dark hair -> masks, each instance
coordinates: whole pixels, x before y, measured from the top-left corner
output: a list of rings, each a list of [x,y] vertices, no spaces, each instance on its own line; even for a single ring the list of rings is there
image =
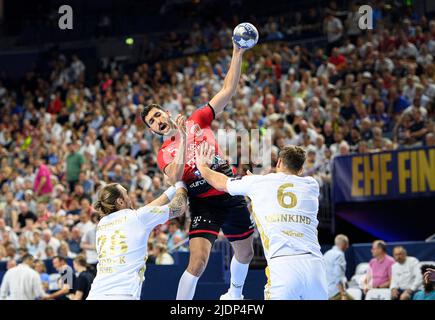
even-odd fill
[[[435,269],[435,265],[425,264],[421,266],[421,271],[423,275],[429,268],[431,269]]]
[[[303,148],[302,148],[298,146],[289,146],[282,149],[281,149],[279,153],[279,157],[283,162],[286,168],[290,170],[295,173],[299,172],[301,170],[306,159],[306,153]]]
[[[78,255],[75,259],[74,257],[74,261],[78,264],[83,267],[87,267],[87,264],[85,256],[81,255]]]
[[[22,262],[24,262],[28,260],[32,260],[33,262],[34,258],[31,254],[25,253],[27,254],[23,255],[22,260]]]
[[[52,260],[57,259],[60,261],[62,261],[66,263],[66,258],[62,256],[58,255],[57,255],[53,257]]]
[[[146,121],[145,119],[146,117],[153,108],[156,108],[163,111],[165,110],[159,105],[157,104],[151,104],[146,106],[145,106],[141,112],[141,120],[149,127],[150,127]]]
[[[122,197],[122,193],[118,187],[120,184],[116,183],[112,183],[106,185],[102,187],[98,193],[98,200],[93,206],[98,213],[101,218],[112,213],[117,211],[116,204],[117,199]]]

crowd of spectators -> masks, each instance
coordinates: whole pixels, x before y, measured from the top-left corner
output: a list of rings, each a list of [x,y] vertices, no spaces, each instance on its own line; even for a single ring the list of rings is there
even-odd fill
[[[141,49],[141,55],[148,60],[164,59],[178,57],[191,54],[204,53],[228,48],[232,45],[230,40],[232,35],[233,29],[240,21],[239,16],[235,15],[230,19],[225,20],[219,17],[209,20],[202,25],[200,22],[194,22],[190,28],[170,32],[162,38],[155,39],[151,37],[142,38]],[[252,16],[248,19],[252,24],[259,26],[260,38],[260,42],[278,41],[288,39],[294,39],[302,37],[318,36],[322,36],[322,14],[319,9],[315,7],[303,10],[292,10],[284,12],[280,15],[269,17],[258,17]]]
[[[392,258],[387,252],[387,244],[381,240],[377,240],[373,242],[371,250],[373,258],[367,263],[361,263],[357,268],[356,273],[349,282],[345,275],[346,267],[345,251],[349,248],[349,240],[347,236],[341,234],[336,236],[333,248],[326,252],[324,256],[328,283],[328,292],[330,300],[360,300],[364,297],[365,299],[372,300],[380,299],[385,300],[435,300],[435,283],[427,280],[430,270],[434,271],[435,266],[432,261],[424,262],[420,262],[416,257],[408,256],[406,248],[399,246],[394,247]]]
[[[176,32],[168,34],[162,45],[163,51],[180,50],[186,57],[139,64],[130,72],[125,71],[122,64],[112,63],[101,69],[90,83],[86,66],[78,56],[67,57],[61,54],[51,61],[50,73],[46,75],[32,71],[16,86],[10,86],[7,78],[0,81],[0,261],[7,261],[9,268],[28,253],[41,260],[59,256],[71,258],[84,254],[89,265],[97,263],[95,230],[98,219],[92,207],[98,189],[103,183],[116,182],[126,185],[135,207],[146,204],[164,191],[166,183],[156,164],[156,153],[163,138],[152,135],[141,122],[138,116],[143,106],[152,102],[160,104],[174,115],[181,112],[188,116],[196,109],[206,104],[221,87],[231,59],[231,51],[221,47],[231,42],[231,25],[215,30],[208,25],[193,25],[187,41],[180,41]],[[244,56],[242,75],[237,93],[226,109],[211,125],[214,130],[270,129],[272,133],[272,160],[276,161],[278,149],[289,144],[304,145],[309,153],[304,171],[318,180],[321,185],[329,185],[332,161],[335,156],[435,145],[434,125],[435,73],[435,21],[415,14],[404,17],[398,24],[385,11],[379,11],[374,22],[376,29],[362,31],[354,26],[358,18],[357,7],[353,6],[345,13],[328,10],[320,16],[316,10],[311,10],[306,28],[323,28],[327,40],[307,47],[280,41],[265,42],[246,52]],[[182,218],[156,229],[149,240],[150,262],[165,264],[174,263],[170,253],[175,250],[186,250],[184,243],[189,223],[189,214]],[[281,40],[284,33],[304,31],[286,26],[287,21],[272,17],[265,24],[258,26],[261,36],[269,40]],[[190,55],[196,43],[205,43],[218,51],[205,55]],[[262,164],[243,165],[236,159],[236,166],[239,174]]]

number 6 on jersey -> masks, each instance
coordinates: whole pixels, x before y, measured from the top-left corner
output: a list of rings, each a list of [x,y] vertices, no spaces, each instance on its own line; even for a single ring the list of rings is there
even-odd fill
[[[297,198],[295,194],[289,191],[285,192],[285,189],[290,188],[294,186],[292,183],[287,183],[282,185],[278,188],[277,195],[277,199],[280,206],[284,208],[289,209],[295,207],[297,204]],[[286,202],[285,198],[290,198],[290,200]]]

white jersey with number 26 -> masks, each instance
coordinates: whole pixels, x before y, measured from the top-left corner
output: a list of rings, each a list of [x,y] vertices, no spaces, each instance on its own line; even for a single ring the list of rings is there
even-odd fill
[[[230,195],[242,195],[247,196],[251,199],[253,215],[262,241],[267,261],[273,257],[299,254],[308,252],[318,257],[322,257],[317,235],[318,222],[317,218],[318,208],[319,186],[316,180],[311,177],[302,177],[280,173],[273,173],[262,176],[258,175],[252,175],[237,179],[228,179],[227,184],[227,189]]]
[[[145,265],[147,257],[147,245],[149,236],[152,230],[158,225],[166,222],[169,217],[169,206],[146,206],[136,210],[128,209],[120,210],[102,218],[98,224],[96,233],[98,258],[97,275],[93,282],[89,296],[90,298],[108,295],[126,295],[131,296],[136,299],[140,298],[142,283],[144,279]]]

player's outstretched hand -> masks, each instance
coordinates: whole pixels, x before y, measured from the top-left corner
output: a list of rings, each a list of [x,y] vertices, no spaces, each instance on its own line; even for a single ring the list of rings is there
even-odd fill
[[[242,48],[241,48],[235,43],[233,38],[232,37],[233,49],[233,54],[238,54],[243,55],[243,53],[247,50]]]
[[[186,121],[184,116],[180,114],[176,116],[176,123],[178,130],[179,131],[181,135],[186,136],[187,134],[186,125]]]
[[[203,143],[199,145],[200,146],[196,148],[195,153],[196,163],[197,167],[204,166],[209,166],[212,164],[214,155],[214,147],[210,146],[207,142],[203,142]]]

